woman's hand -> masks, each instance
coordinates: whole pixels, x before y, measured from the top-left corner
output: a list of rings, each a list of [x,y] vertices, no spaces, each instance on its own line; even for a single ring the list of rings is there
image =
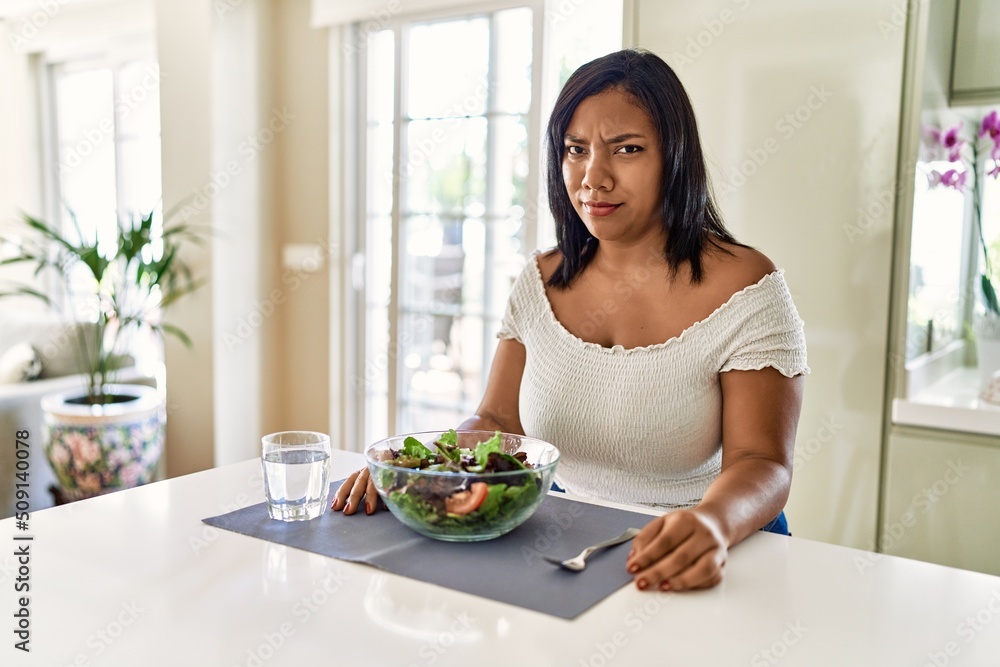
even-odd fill
[[[641,590],[682,590],[713,587],[722,580],[722,571],[727,559],[728,545],[717,522],[708,514],[692,509],[675,511],[653,520],[634,538],[633,547],[626,561],[627,571],[633,575],[637,587]]]
[[[335,493],[331,508],[334,512],[342,510],[345,515],[352,515],[360,508],[364,499],[365,513],[369,515],[374,513],[378,507],[379,497],[373,481],[370,477],[370,470],[366,467],[351,474],[340,486]]]

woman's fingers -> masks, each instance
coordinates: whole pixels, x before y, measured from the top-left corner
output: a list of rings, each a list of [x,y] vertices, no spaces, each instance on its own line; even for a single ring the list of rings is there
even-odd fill
[[[367,494],[370,487],[372,500],[378,499],[378,495],[375,491],[375,486],[369,477],[368,468],[364,468],[352,473],[339,487],[333,497],[333,502],[330,506],[331,510],[338,511],[343,510],[345,514],[354,514],[361,505],[361,499]],[[367,514],[374,512],[373,507]]]
[[[663,516],[647,524],[633,540],[633,551],[627,560],[626,565],[628,571],[634,574],[643,570],[673,551],[679,545],[690,536],[694,529],[693,522],[686,520],[684,516],[678,513]]]
[[[348,515],[352,515],[357,511],[361,504],[361,499],[365,496],[369,481],[369,470],[366,468],[360,471],[347,498],[343,512]]]
[[[335,493],[331,507],[335,512],[344,509],[347,500],[353,488],[355,482],[363,471],[359,469],[346,478],[344,482],[340,485]]]
[[[368,476],[365,493],[365,504],[366,514],[371,515],[377,510],[379,496],[373,479],[370,474],[370,471],[366,469]]]
[[[634,575],[637,588],[645,590],[681,590],[710,587],[720,583],[727,553],[726,545],[712,525],[693,512],[678,512],[663,517],[647,526],[650,530],[636,546],[626,561],[627,570]]]
[[[722,581],[722,572],[726,562],[726,554],[718,549],[713,549],[706,552],[688,568],[682,572],[668,579],[668,585],[670,589],[679,591],[692,589],[711,588]]]

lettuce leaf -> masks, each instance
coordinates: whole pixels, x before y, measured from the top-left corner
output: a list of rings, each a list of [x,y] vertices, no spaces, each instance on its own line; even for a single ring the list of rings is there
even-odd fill
[[[478,444],[475,450],[474,455],[477,462],[480,466],[486,466],[490,453],[502,454],[502,448],[501,431],[496,431],[493,436],[484,442]]]
[[[404,441],[401,452],[404,456],[419,459],[433,459],[433,453],[415,438],[411,437],[407,437]]]

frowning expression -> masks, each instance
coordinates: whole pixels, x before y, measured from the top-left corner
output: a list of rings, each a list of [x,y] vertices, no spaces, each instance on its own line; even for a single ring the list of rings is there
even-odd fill
[[[575,209],[592,235],[603,242],[637,243],[659,238],[662,234],[662,207],[661,186],[663,167],[659,136],[649,116],[629,94],[617,89],[610,89],[585,99],[577,106],[565,133],[562,169],[564,184]]]

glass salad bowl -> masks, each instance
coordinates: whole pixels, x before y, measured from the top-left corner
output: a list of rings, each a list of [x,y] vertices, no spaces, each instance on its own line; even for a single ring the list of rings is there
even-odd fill
[[[536,511],[550,488],[559,458],[558,449],[551,444],[531,437],[500,432],[451,430],[405,434],[387,438],[370,445],[364,452],[375,488],[391,512],[405,525],[421,534],[434,539],[457,542],[490,540],[509,532],[524,522]]]

